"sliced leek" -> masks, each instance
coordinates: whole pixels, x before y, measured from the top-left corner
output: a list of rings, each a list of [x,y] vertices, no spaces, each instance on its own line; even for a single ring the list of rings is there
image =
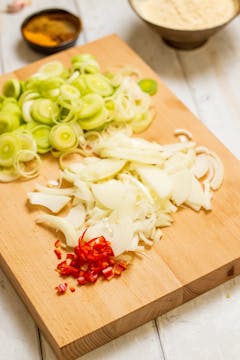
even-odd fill
[[[9,167],[13,166],[15,159],[15,158],[21,147],[20,142],[16,135],[15,135],[11,133],[5,133],[0,136],[0,166]]]
[[[44,154],[50,151],[51,147],[50,141],[49,140],[49,136],[51,129],[49,126],[45,125],[38,125],[32,129],[32,134],[36,144],[37,148],[37,152],[41,154]]]
[[[25,130],[18,130],[16,133],[17,136],[20,142],[21,149],[24,150],[29,150],[33,152],[36,152],[37,150],[37,146],[35,140],[32,135],[30,131]]]
[[[33,178],[39,175],[41,163],[41,160],[39,156],[36,152],[29,150],[21,150],[17,152],[17,153],[14,160],[14,167],[18,173],[18,174],[24,178],[29,179]]]
[[[66,124],[58,124],[60,125],[55,125],[51,130],[49,136],[49,141],[52,147],[57,150],[60,151],[66,151],[70,149],[72,149],[77,146],[78,142],[78,140],[75,132],[72,127]]]
[[[38,74],[42,74],[43,76],[50,77],[60,76],[63,72],[64,71],[64,67],[62,63],[59,61],[55,60],[47,63],[41,66],[38,71]]]
[[[87,132],[94,130],[99,133],[110,124],[117,128],[121,128],[125,122],[136,132],[143,131],[152,122],[152,113],[150,116],[150,91],[146,91],[146,85],[141,91],[141,83],[137,83],[139,77],[133,76],[137,71],[118,68],[117,72],[103,73],[94,55],[84,53],[73,56],[71,60],[71,66],[67,69],[59,60],[54,60],[43,65],[30,77],[24,81],[16,79],[10,79],[5,82],[0,98],[0,142],[1,154],[0,165],[1,181],[13,179],[20,177],[30,178],[39,172],[40,159],[37,153],[44,154],[50,151],[62,161],[64,154],[77,150],[82,151],[80,143],[84,145],[84,151],[92,152],[87,147]],[[151,79],[147,85],[151,84]]]
[[[12,97],[18,99],[21,93],[22,89],[21,83],[19,80],[15,79],[9,79],[4,83],[3,90],[3,95],[8,97]]]
[[[95,115],[95,114],[103,108],[104,103],[103,99],[100,95],[96,94],[88,94],[82,98],[83,104],[81,110],[80,108],[79,119],[88,118]]]
[[[58,107],[54,102],[48,99],[38,99],[33,102],[33,103],[31,107],[31,114],[34,120],[35,120],[41,123],[49,125],[53,125],[54,124],[54,120],[58,117],[59,112],[59,108]]]
[[[100,74],[97,74],[93,75],[87,75],[85,79],[86,79],[86,83],[88,88],[90,92],[98,94],[104,97],[110,96],[113,94],[114,90],[107,78]]]
[[[13,131],[17,129],[20,125],[20,120],[18,116],[4,111],[0,111],[0,134]]]
[[[138,83],[141,89],[145,92],[152,96],[156,94],[158,89],[158,85],[156,81],[152,79],[141,79]]]
[[[86,118],[78,121],[79,124],[83,130],[89,130],[98,129],[100,128],[112,119],[108,117],[108,112],[103,106],[100,110],[91,117]]]

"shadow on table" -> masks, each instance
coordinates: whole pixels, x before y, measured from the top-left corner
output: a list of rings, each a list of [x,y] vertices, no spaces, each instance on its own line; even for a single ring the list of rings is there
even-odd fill
[[[37,52],[32,49],[26,44],[24,40],[20,39],[16,44],[16,51],[18,54],[18,55],[22,62],[27,63],[31,63],[35,61],[39,60],[45,56]]]

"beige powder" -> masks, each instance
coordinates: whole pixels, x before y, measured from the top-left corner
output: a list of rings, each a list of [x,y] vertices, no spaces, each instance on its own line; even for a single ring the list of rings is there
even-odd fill
[[[195,30],[209,28],[217,26],[226,22],[232,18],[236,14],[239,9],[239,0],[133,0],[133,4],[139,13],[144,19],[156,24],[175,29]]]

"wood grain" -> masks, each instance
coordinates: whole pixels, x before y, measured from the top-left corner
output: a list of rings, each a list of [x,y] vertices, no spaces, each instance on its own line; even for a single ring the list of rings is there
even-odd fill
[[[239,233],[240,194],[239,189],[240,180],[239,163],[232,155],[186,108],[159,80],[159,94],[154,98],[158,112],[158,118],[144,136],[150,139],[156,139],[162,142],[173,141],[172,133],[175,127],[184,127],[192,131],[197,141],[209,146],[220,155],[225,165],[226,173],[224,184],[220,191],[214,195],[214,211],[209,214],[202,213],[198,214],[186,209],[176,215],[176,222],[173,227],[165,231],[164,239],[142,259],[136,259],[130,270],[120,279],[105,283],[98,282],[94,287],[85,287],[73,294],[58,298],[54,293],[54,287],[60,280],[54,270],[56,262],[53,252],[54,234],[34,224],[37,211],[29,211],[26,205],[26,191],[32,189],[34,181],[4,185],[0,189],[2,200],[7,206],[0,210],[1,220],[0,241],[1,263],[60,359],[72,359],[110,340],[205,291],[239,273],[240,256]],[[72,49],[51,57],[61,59],[67,66],[70,56],[77,52],[90,52],[96,55],[103,68],[121,63],[129,63],[140,69],[145,76],[157,77],[147,65],[116,37],[112,36],[79,48]],[[57,168],[52,159],[47,158],[39,182],[57,175]],[[50,60],[45,59],[13,73],[22,80],[30,75],[43,63]],[[13,74],[2,77],[2,81]]]

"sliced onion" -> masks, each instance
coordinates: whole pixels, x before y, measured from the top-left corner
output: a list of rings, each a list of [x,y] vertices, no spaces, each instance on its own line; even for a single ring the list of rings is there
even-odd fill
[[[58,184],[53,187],[49,187],[43,186],[37,183],[36,183],[34,187],[34,190],[47,194],[54,195],[59,195],[70,196],[74,195],[75,189],[74,187],[68,188],[60,188],[56,187]]]
[[[192,171],[195,177],[199,179],[206,175],[209,170],[209,164],[208,159],[205,154],[201,154],[197,156],[194,164],[192,168]]]
[[[192,138],[192,133],[189,131],[188,130],[179,128],[180,129],[175,129],[174,131],[174,135],[178,137],[179,138],[181,142],[185,142],[191,140],[192,140],[193,136]]]
[[[31,204],[36,205],[40,205],[45,207],[52,211],[53,213],[57,213],[63,209],[70,200],[71,198],[67,196],[61,195],[49,194],[38,192],[28,192],[27,194],[29,200]]]
[[[40,215],[36,220],[37,223],[46,223],[57,230],[61,231],[65,236],[67,246],[73,247],[77,245],[78,241],[77,233],[73,225],[65,219],[58,216],[48,215]]]
[[[221,160],[217,154],[213,151],[212,151],[205,147],[201,146],[200,148],[200,146],[196,148],[197,153],[205,153],[209,162],[209,166],[210,170],[212,167],[213,171],[213,174],[208,175],[208,179],[210,183],[210,187],[214,190],[218,190],[221,185],[223,181],[224,173],[224,169],[223,164]]]

